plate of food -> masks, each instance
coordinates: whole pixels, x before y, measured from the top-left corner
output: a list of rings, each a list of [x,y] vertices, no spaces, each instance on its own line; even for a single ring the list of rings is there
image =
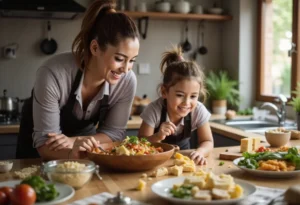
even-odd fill
[[[70,186],[65,184],[48,182],[49,181],[44,181],[41,177],[37,176],[33,176],[22,180],[15,180],[0,182],[0,190],[2,189],[11,190],[12,192],[10,195],[10,200],[18,204],[23,204],[21,203],[25,201],[19,202],[18,200],[23,196],[22,200],[35,201],[34,205],[55,205],[66,201],[73,197],[76,191]],[[27,197],[23,198],[25,194]]]
[[[260,152],[253,153],[245,152],[243,153],[243,157],[238,158],[233,161],[234,164],[241,169],[251,174],[258,176],[272,178],[283,178],[294,177],[300,174],[300,156],[299,152],[298,147],[291,147],[286,150],[272,151],[268,150],[264,151],[265,150],[260,150]]]
[[[139,138],[135,136],[127,137],[122,141],[110,143],[101,144],[101,149],[96,148],[91,152],[87,152],[87,155],[90,160],[103,167],[109,168],[114,170],[125,171],[143,171],[152,169],[157,166],[162,164],[172,157],[175,147],[172,145],[164,143],[150,143],[147,139],[143,138]]]
[[[193,204],[210,205],[221,204],[223,205],[236,203],[240,201],[253,194],[256,190],[255,186],[242,180],[235,179],[234,180],[232,176],[223,174],[217,176],[210,172],[200,176],[184,176],[172,178],[167,179],[159,181],[153,184],[151,188],[154,193],[163,198],[174,203],[181,204]]]

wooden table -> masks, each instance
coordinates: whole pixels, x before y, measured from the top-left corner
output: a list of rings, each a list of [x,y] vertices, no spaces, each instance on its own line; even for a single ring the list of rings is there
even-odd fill
[[[72,199],[62,204],[66,204],[103,192],[108,192],[114,194],[121,190],[125,195],[130,197],[133,199],[138,200],[157,205],[169,204],[168,202],[155,195],[151,190],[151,185],[157,181],[171,177],[172,176],[167,176],[156,178],[150,181],[147,181],[147,187],[141,191],[134,190],[138,180],[143,172],[133,173],[116,173],[100,170],[103,181],[100,181],[95,175],[92,179],[91,182],[81,189],[76,191],[75,195]],[[281,179],[271,179],[258,177],[249,175],[240,169],[235,167],[231,161],[223,161],[225,162],[223,166],[219,166],[219,154],[229,148],[224,146],[223,148],[215,148],[212,154],[208,158],[208,165],[202,167],[198,165],[197,169],[203,169],[207,171],[211,171],[217,174],[225,173],[226,174],[230,174],[236,178],[246,180],[256,185],[275,188],[281,188],[285,189],[292,185],[298,184],[300,180],[300,176],[295,178]],[[35,164],[40,164],[40,159],[29,159],[27,160],[14,160],[14,165],[13,170],[19,170],[22,168]],[[11,173],[4,174],[0,174],[0,181],[12,180],[13,178]],[[293,146],[300,145],[300,140],[292,140],[289,144]],[[171,159],[161,166],[172,166],[173,160]],[[188,154],[192,150],[185,150],[187,151],[181,151],[185,154]],[[186,177],[191,173],[185,173]],[[152,171],[148,171],[144,173],[149,173]]]

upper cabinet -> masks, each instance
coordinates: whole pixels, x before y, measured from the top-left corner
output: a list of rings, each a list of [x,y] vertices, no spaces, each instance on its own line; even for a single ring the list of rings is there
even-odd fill
[[[218,21],[227,21],[232,20],[232,16],[228,15],[224,15],[206,14],[195,14],[187,13],[189,14],[173,13],[151,12],[145,12],[127,11],[122,12],[133,18],[137,18],[148,17],[151,19],[155,19],[172,20],[199,20]]]

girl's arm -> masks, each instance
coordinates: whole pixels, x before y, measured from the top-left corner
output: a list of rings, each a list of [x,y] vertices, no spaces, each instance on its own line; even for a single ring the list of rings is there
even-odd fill
[[[211,129],[209,123],[210,122],[207,122],[200,127],[197,130],[198,141],[199,145],[196,151],[200,153],[204,156],[207,157],[212,150],[214,146],[214,143],[212,134]]]
[[[154,134],[154,128],[149,125],[143,121],[139,130],[138,135],[139,138],[143,138],[141,137],[147,138],[148,141],[153,142],[158,142],[162,140],[161,137],[160,137],[156,134],[158,133]]]
[[[150,126],[146,123],[143,121],[139,131],[138,137],[144,137],[148,139],[148,141],[153,142],[160,142],[160,141],[165,139],[168,136],[175,133],[176,127],[172,122],[166,122],[162,123],[157,133],[154,133],[154,128]]]
[[[198,142],[199,144],[198,148],[190,154],[190,158],[195,161],[195,163],[199,165],[203,165],[206,164],[206,158],[212,150],[214,145],[212,133],[208,122],[207,122],[197,129]]]

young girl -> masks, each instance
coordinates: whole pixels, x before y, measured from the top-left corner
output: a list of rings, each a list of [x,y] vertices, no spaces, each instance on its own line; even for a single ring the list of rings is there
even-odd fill
[[[197,164],[203,165],[207,163],[205,158],[213,148],[213,139],[211,130],[208,122],[210,117],[210,114],[202,103],[198,101],[199,96],[205,100],[206,92],[204,82],[204,75],[201,69],[193,62],[185,61],[182,56],[182,53],[180,49],[175,48],[172,50],[164,53],[160,68],[163,74],[163,82],[159,87],[160,89],[161,97],[147,106],[147,107],[141,115],[143,121],[139,133],[139,137],[145,137],[152,142],[157,142],[161,141],[165,143],[174,144],[178,145],[182,149],[189,149],[190,147],[189,142],[192,131],[197,130],[197,133],[199,145],[197,149],[191,153],[190,157]]]

